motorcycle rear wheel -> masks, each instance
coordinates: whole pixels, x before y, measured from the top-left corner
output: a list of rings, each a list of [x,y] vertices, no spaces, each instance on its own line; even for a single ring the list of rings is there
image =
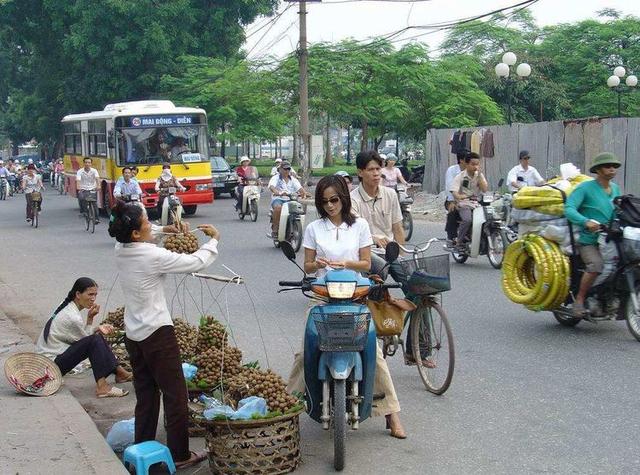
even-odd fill
[[[258,204],[256,200],[252,200],[249,204],[249,209],[252,222],[256,222],[258,217]]]
[[[342,471],[345,465],[346,447],[346,387],[345,380],[333,380],[333,425],[334,431],[333,435],[334,443],[334,467],[336,471]]]

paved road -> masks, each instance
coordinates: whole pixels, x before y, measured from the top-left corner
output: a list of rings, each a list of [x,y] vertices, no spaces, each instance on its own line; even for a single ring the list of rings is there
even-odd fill
[[[423,392],[414,368],[404,367],[396,357],[390,364],[403,409],[402,418],[411,437],[403,442],[386,436],[382,420],[367,420],[359,431],[348,433],[349,458],[345,473],[383,473],[390,469],[406,473],[520,473],[543,472],[572,473],[637,473],[640,460],[635,439],[640,429],[640,412],[635,408],[640,386],[636,365],[640,352],[640,346],[620,323],[582,324],[574,329],[561,328],[549,314],[535,314],[508,302],[499,289],[499,274],[484,259],[461,266],[453,264],[453,289],[443,299],[452,323],[457,347],[457,366],[452,387],[442,398]],[[298,278],[298,272],[266,238],[266,217],[263,212],[257,223],[239,222],[231,207],[231,200],[222,198],[212,205],[200,208],[191,223],[213,222],[222,231],[221,256],[209,272],[224,273],[223,263],[245,277],[248,285],[238,287],[212,283],[209,288],[191,280],[176,296],[174,281],[169,283],[175,314],[186,313],[193,323],[197,316],[196,307],[207,307],[230,322],[237,342],[248,360],[258,359],[286,376],[294,350],[300,345],[306,301],[299,294],[277,294],[277,279]],[[114,308],[122,302],[120,288],[115,284],[116,274],[111,257],[113,245],[102,222],[93,236],[83,230],[73,199],[47,193],[40,228],[34,231],[23,220],[23,196],[0,202],[2,257],[0,294],[2,309],[33,336],[79,275],[93,276],[101,286],[99,299],[103,307]],[[303,416],[302,427],[304,464],[299,473],[322,473],[330,469],[332,450],[329,436]],[[419,223],[416,239],[441,234],[439,225]]]

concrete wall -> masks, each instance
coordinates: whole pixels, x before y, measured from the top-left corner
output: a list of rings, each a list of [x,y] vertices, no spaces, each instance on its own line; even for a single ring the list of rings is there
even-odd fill
[[[492,158],[482,158],[482,167],[491,187],[495,189],[500,178],[505,178],[509,170],[518,163],[518,151],[525,149],[530,152],[532,166],[536,167],[543,177],[550,178],[559,173],[560,163],[571,162],[588,174],[588,168],[596,154],[605,151],[614,152],[623,164],[618,173],[616,181],[626,193],[640,194],[640,118],[611,118],[601,119],[595,118],[582,120],[546,122],[480,127],[493,131],[495,154]],[[427,192],[438,193],[444,189],[444,176],[447,168],[456,162],[455,155],[451,154],[449,142],[456,129],[429,129],[426,138],[426,165],[424,187]],[[475,129],[459,129],[467,132]]]

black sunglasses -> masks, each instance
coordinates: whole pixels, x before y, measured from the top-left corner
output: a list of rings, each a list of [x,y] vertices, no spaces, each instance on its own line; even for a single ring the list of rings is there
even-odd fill
[[[341,201],[339,197],[333,197],[329,199],[323,199],[322,202],[323,205],[326,205],[330,203],[332,204],[336,204]]]

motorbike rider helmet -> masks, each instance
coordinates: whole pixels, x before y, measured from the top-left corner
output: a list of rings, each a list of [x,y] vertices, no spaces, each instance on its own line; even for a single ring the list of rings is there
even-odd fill
[[[597,168],[603,165],[612,165],[616,168],[619,168],[621,165],[621,163],[617,157],[612,153],[608,152],[604,152],[597,155],[591,165],[590,170],[589,168],[590,173],[596,173]]]
[[[282,162],[282,158],[276,158],[275,161],[276,164],[280,164]]]
[[[351,176],[350,176],[348,172],[341,170],[335,173],[336,176],[340,176],[349,181],[350,182],[352,182],[353,181]]]
[[[382,153],[380,154],[379,155],[380,159],[384,162],[386,162],[387,158],[387,155]]]

